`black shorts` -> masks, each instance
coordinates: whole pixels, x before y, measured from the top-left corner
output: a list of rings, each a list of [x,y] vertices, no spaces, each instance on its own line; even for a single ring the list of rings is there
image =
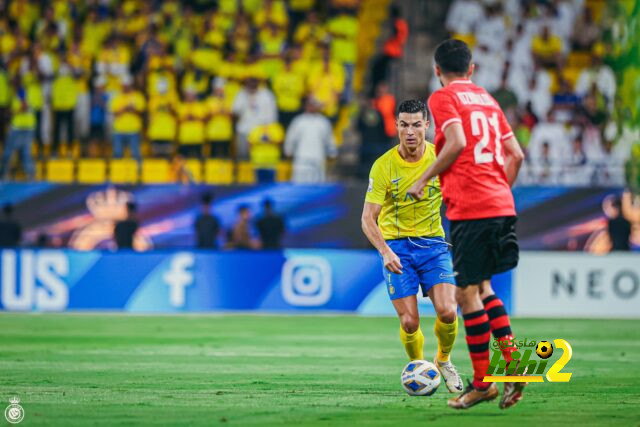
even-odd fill
[[[517,266],[519,258],[519,248],[515,230],[517,217],[512,216],[471,220],[451,221],[450,234],[453,247],[453,264],[456,274],[456,282],[458,286],[464,287],[468,285],[479,284],[483,281],[491,279],[493,275],[507,271]]]

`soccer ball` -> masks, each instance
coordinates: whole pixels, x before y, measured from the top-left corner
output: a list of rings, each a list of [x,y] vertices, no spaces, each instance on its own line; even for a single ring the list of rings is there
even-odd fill
[[[542,359],[548,359],[553,353],[553,347],[551,343],[547,341],[542,341],[537,344],[536,349],[536,354]]]
[[[401,383],[403,388],[409,395],[416,396],[430,396],[436,391],[441,381],[441,376],[436,366],[431,362],[423,360],[415,360],[408,363],[403,369],[401,377]]]

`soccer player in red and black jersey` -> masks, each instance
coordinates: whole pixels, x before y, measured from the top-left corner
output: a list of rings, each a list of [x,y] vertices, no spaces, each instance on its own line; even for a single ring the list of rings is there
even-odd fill
[[[453,248],[453,261],[457,285],[456,297],[463,315],[469,350],[474,372],[474,379],[462,394],[448,401],[449,406],[458,409],[468,408],[478,403],[495,399],[499,395],[496,384],[482,382],[488,368],[490,331],[500,341],[513,339],[509,318],[501,301],[491,288],[490,279],[494,275],[514,268],[518,264],[519,250],[515,232],[516,214],[511,188],[516,179],[524,155],[498,103],[482,88],[473,84],[470,79],[474,68],[468,46],[463,41],[451,39],[440,43],[435,52],[435,72],[444,86],[430,96],[428,103],[435,123],[435,141],[437,158],[408,192],[415,197],[422,198],[425,186],[435,176],[440,175],[443,198],[451,225],[450,231]],[[524,383],[506,383],[499,407],[505,409],[521,399]],[[506,360],[511,361],[512,346],[502,350]]]

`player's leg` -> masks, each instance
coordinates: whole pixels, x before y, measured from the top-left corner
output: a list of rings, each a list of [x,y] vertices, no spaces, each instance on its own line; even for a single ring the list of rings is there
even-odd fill
[[[436,313],[436,317],[434,329],[438,344],[438,351],[434,361],[442,376],[448,389],[452,393],[463,391],[463,382],[456,368],[450,359],[450,354],[456,339],[458,330],[457,307],[455,299],[455,285],[448,283],[439,283],[429,289],[428,294],[434,306]]]
[[[421,330],[419,315],[417,304],[417,299],[415,295],[411,295],[401,298],[393,299],[392,303],[398,315],[400,322],[400,339],[410,360],[424,360],[424,355],[423,351],[424,345],[424,336]]]
[[[501,343],[500,347],[504,358],[510,364],[512,360],[511,353],[517,349],[514,345],[504,345],[505,342],[513,342],[513,336],[510,326],[509,318],[500,299],[495,294],[490,284],[490,280],[482,283],[482,289],[480,295],[484,305],[490,321],[491,331],[495,339]],[[527,383],[523,382],[506,382],[503,386],[503,393],[499,403],[500,409],[506,409],[514,405],[522,399],[522,392]]]
[[[517,237],[515,231],[516,217],[503,217],[494,219],[492,229],[493,235],[488,239],[493,247],[492,253],[493,255],[492,263],[494,267],[490,272],[492,276],[499,273],[513,269],[518,264],[519,252]],[[480,296],[482,300],[490,322],[491,331],[495,339],[501,342],[509,341],[513,341],[513,334],[511,328],[510,321],[503,303],[495,294],[488,279],[482,282]],[[504,358],[509,362],[511,361],[511,353],[517,349],[512,346],[501,346]]]
[[[396,240],[387,242],[396,255],[400,258],[403,266],[403,270],[402,274],[391,273],[383,267],[383,272],[387,286],[388,294],[397,313],[400,321],[400,339],[410,360],[423,360],[424,356],[423,352],[424,340],[424,336],[420,328],[420,322],[416,295],[419,288],[419,281],[410,259],[410,249],[404,240]]]
[[[456,287],[449,283],[440,283],[431,287],[428,292],[429,297],[433,303],[436,314],[434,332],[438,340],[438,347],[437,360],[440,362],[449,362],[450,354],[456,339],[458,327],[457,311],[457,304],[455,298]]]
[[[481,402],[495,399],[498,395],[498,389],[495,383],[486,383],[482,381],[487,371],[489,364],[489,351],[490,329],[488,317],[484,309],[480,298],[478,285],[470,285],[457,288],[456,297],[463,316],[467,342],[473,369],[473,379],[462,394],[448,401],[449,406],[456,409],[466,409]]]
[[[492,275],[513,269],[517,265],[519,258],[519,250],[515,227],[517,221],[516,217],[495,218],[495,234],[490,240],[494,242],[494,269]],[[502,302],[495,294],[489,281],[483,281],[480,295],[489,318],[491,330],[495,339],[503,343],[509,340],[514,340],[509,318]],[[522,397],[522,393],[526,382],[510,382],[504,384],[503,394],[499,404],[500,408],[505,409],[515,405]],[[501,345],[503,356],[508,362],[512,361],[511,353],[516,350],[515,346]]]
[[[479,286],[475,285],[470,285],[463,288],[459,287],[456,293],[456,298],[462,313],[466,334],[466,339],[473,368],[473,386],[479,390],[486,390],[490,385],[490,383],[484,383],[483,379],[487,371],[489,364],[489,352],[490,330],[489,320],[481,301],[479,291]]]
[[[487,237],[492,234],[490,230],[490,220],[471,220],[469,221],[451,221],[451,235],[453,246],[453,260],[454,268],[458,275],[456,279],[457,285],[456,296],[463,318],[468,348],[473,369],[473,380],[461,395],[448,401],[449,406],[458,409],[465,409],[483,401],[493,400],[498,394],[498,390],[494,383],[484,383],[483,379],[489,366],[490,323],[480,297],[480,283],[492,276],[486,270],[494,266],[489,264],[492,259],[493,248],[487,242]]]
[[[514,337],[510,325],[510,320],[502,301],[495,294],[492,288],[489,279],[481,284],[480,296],[486,313],[489,319],[491,333],[495,339],[501,343],[500,347],[504,358],[508,362],[512,362],[511,353],[517,349],[514,344],[508,345],[513,342]]]
[[[411,255],[412,266],[416,268],[423,294],[431,299],[437,316],[434,331],[438,341],[438,350],[437,359],[442,362],[448,362],[450,353],[457,335],[457,304],[455,298],[455,275],[453,271],[453,265],[449,249],[443,238],[431,238],[421,242],[408,241],[414,246]]]
[[[450,353],[456,340],[458,328],[457,313],[457,305],[455,299],[455,293],[456,289],[452,261],[448,246],[442,238],[433,238],[423,242],[412,242],[414,249],[412,253],[412,264],[416,267],[424,295],[428,295],[434,306],[436,313],[436,319],[434,329],[438,344],[438,350],[434,360],[450,392],[454,393],[462,391],[463,387],[462,380],[450,359]]]

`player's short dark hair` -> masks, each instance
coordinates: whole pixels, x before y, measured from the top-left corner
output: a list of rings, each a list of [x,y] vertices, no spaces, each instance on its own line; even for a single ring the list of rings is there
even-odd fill
[[[416,99],[412,99],[410,100],[406,100],[401,102],[398,107],[396,115],[398,117],[402,113],[422,113],[424,119],[427,117],[427,111],[425,103],[423,101]]]
[[[449,39],[440,43],[436,48],[434,58],[436,63],[444,74],[450,74],[463,75],[467,73],[472,57],[471,52],[467,44],[463,41],[455,39]]]

